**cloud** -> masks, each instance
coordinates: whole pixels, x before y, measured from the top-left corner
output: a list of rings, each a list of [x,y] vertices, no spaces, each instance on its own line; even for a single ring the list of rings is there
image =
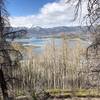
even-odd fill
[[[19,26],[23,27],[21,26],[29,27],[33,26],[48,27],[63,26],[78,26],[79,24],[79,19],[74,22],[69,21],[73,18],[74,14],[74,10],[72,6],[69,5],[71,4],[65,4],[65,1],[67,0],[61,0],[58,2],[48,3],[43,6],[40,10],[38,14],[34,15],[27,16],[11,17],[10,18],[11,25],[15,27],[21,27]],[[84,8],[82,14],[83,17],[86,13],[85,5],[84,3],[83,8]]]

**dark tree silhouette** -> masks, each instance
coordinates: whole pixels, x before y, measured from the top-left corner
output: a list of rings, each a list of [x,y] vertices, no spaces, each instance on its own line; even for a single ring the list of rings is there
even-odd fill
[[[75,11],[74,12],[75,16],[74,16],[73,20],[76,20],[78,17],[79,13],[81,13],[83,3],[85,2],[87,8],[86,8],[88,12],[86,15],[85,17],[84,15],[84,21],[85,19],[88,28],[90,32],[94,34],[94,40],[92,44],[87,48],[87,56],[89,59],[89,54],[88,56],[89,51],[94,50],[96,51],[94,52],[96,55],[99,48],[100,42],[100,0],[65,0],[67,4],[68,3],[75,4],[73,6],[75,7]]]
[[[17,50],[14,49],[11,44],[11,41],[15,39],[14,38],[21,36],[27,32],[25,30],[13,31],[13,28],[10,27],[9,18],[8,20],[8,15],[9,15],[5,7],[5,0],[0,0],[0,84],[2,92],[3,98],[5,100],[9,100],[8,91],[8,82],[9,84],[11,80],[16,79],[16,78],[12,76],[12,72],[14,69],[14,68],[19,66],[19,62],[22,58],[22,57],[21,53]]]
[[[82,6],[84,3],[85,1],[87,11],[88,11],[86,15],[86,17],[85,15],[83,19],[85,19],[81,22],[84,22],[85,21],[88,28],[91,33],[98,33],[96,26],[100,25],[100,0],[65,0],[67,4],[68,3],[75,4],[73,5],[75,9],[74,8],[75,11],[74,12],[75,16],[74,16],[73,20],[75,20],[80,17],[77,16],[80,15],[82,11]],[[99,28],[100,30],[100,27],[98,27]]]

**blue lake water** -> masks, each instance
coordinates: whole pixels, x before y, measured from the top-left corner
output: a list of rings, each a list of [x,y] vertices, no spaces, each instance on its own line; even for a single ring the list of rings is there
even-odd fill
[[[49,43],[53,40],[54,40],[56,45],[59,46],[61,45],[62,41],[62,39],[60,38],[53,38],[55,39],[49,38],[41,38],[31,37],[33,38],[25,39],[17,39],[13,41],[23,44],[25,46],[33,46],[31,45],[35,46],[39,46],[38,47],[33,49],[33,51],[37,52],[41,52],[42,51],[44,46]],[[74,39],[70,39],[69,41],[68,39],[68,45],[71,47],[75,46],[78,42],[78,41]],[[88,46],[90,44],[86,41],[81,41],[84,46]]]
[[[22,44],[27,46],[28,45],[40,46],[44,46],[45,45],[53,39],[49,38],[39,38],[31,37],[33,38],[25,39],[18,39],[14,40],[14,41]],[[55,38],[54,41],[55,41],[57,45],[61,43],[61,39],[59,39]]]
[[[41,38],[31,37],[33,38],[25,39],[15,39],[14,42],[16,42],[20,43],[24,46],[36,46],[36,48],[33,48],[33,51],[39,53],[43,51],[44,50],[44,46],[52,41],[52,38]],[[61,39],[59,39],[55,38],[54,40],[56,44],[56,45],[60,45],[61,43]]]

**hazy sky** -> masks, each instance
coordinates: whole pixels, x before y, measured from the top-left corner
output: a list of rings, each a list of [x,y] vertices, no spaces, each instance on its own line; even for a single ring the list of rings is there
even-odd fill
[[[66,4],[65,1],[66,0],[7,0],[7,8],[10,14],[10,21],[12,26],[16,27],[21,26],[30,27],[34,26],[47,27],[66,26],[76,26],[80,25],[81,18],[87,13],[86,6],[86,5],[84,2],[83,5],[82,14],[80,20],[79,19],[74,22],[69,21],[73,18],[74,14],[74,12],[73,8],[70,4]]]

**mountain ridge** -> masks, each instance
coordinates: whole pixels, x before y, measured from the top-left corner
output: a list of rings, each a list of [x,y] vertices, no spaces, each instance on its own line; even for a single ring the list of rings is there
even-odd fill
[[[82,26],[70,26],[72,27],[66,26],[61,26],[49,28],[44,28],[37,26],[29,28],[25,27],[13,27],[14,30],[24,29],[27,30],[28,34],[27,32],[26,37],[38,37],[52,35],[56,35],[57,36],[62,34],[63,33],[67,35],[80,35],[80,34],[84,35],[82,34],[86,35],[87,31],[87,27],[86,26],[80,27]]]
[[[48,35],[58,35],[62,33],[69,34],[79,34],[83,33],[83,29],[82,31],[83,28],[86,32],[86,26],[82,27],[78,26],[72,27],[63,26],[48,28],[44,28],[37,26],[38,27],[27,28],[29,34],[28,35],[32,36],[36,35],[34,36]]]

